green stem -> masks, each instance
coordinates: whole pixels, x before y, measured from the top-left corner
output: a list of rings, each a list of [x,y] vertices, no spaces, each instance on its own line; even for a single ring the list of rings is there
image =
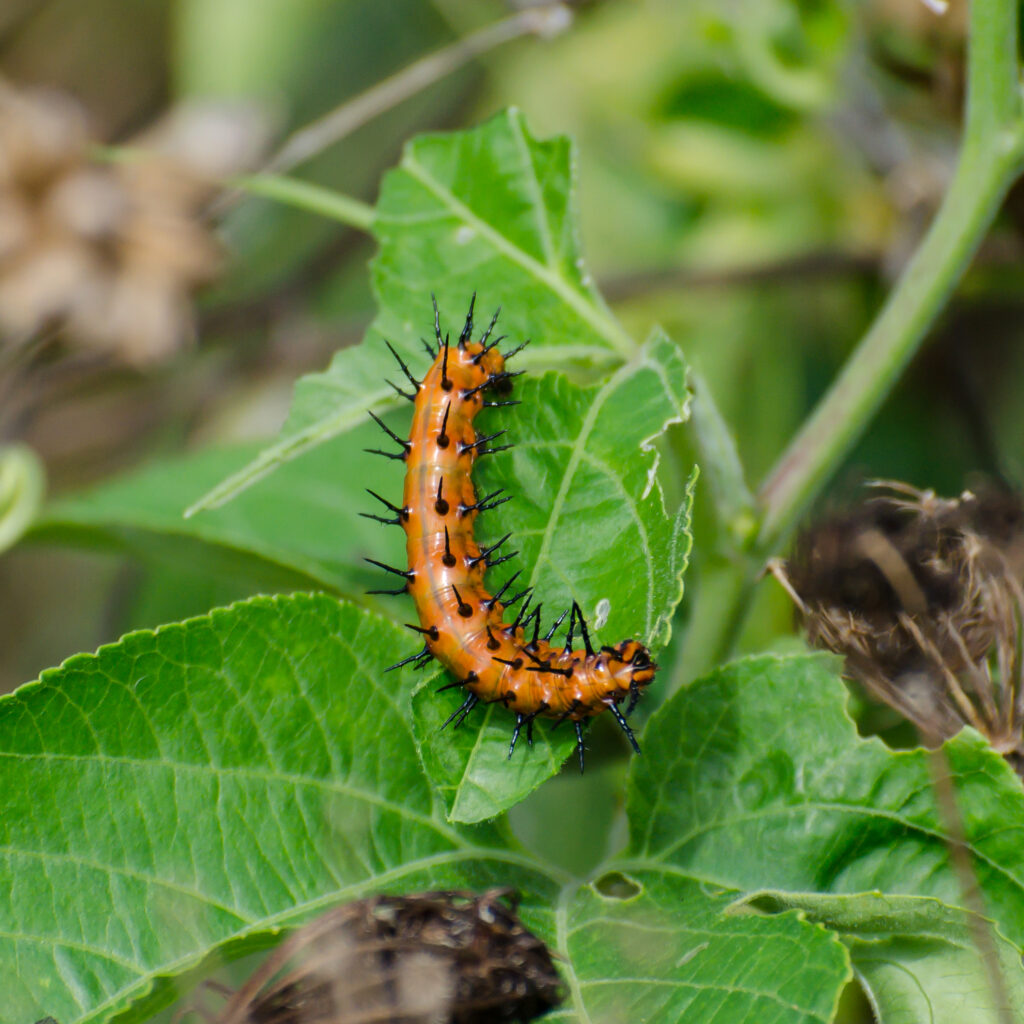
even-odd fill
[[[699,638],[703,665],[687,665],[688,677],[728,657],[736,642],[762,565],[783,545],[804,510],[816,498],[864,430],[923,341],[929,329],[952,294],[991,223],[1020,168],[1024,139],[1017,54],[1018,18],[1017,0],[972,0],[970,11],[965,121],[957,168],[933,224],[875,321],[836,380],[776,464],[759,491],[760,528],[746,552],[738,552],[728,573],[732,579],[718,581],[717,612],[710,627],[712,635]],[[729,595],[723,608],[721,594]]]
[[[1016,51],[1018,24],[1017,0],[972,0],[970,14],[965,123],[959,159],[951,184],[930,230],[875,321],[833,385],[786,450],[760,490],[759,502],[763,511],[757,550],[766,555],[777,549],[808,504],[814,499],[864,430],[918,348],[963,275],[1020,168],[1020,100]]]
[[[981,152],[964,151],[940,211],[925,238],[884,307],[834,383],[785,452],[760,490],[759,501],[763,512],[757,548],[766,552],[775,551],[806,507],[821,490],[866,427],[920,345],[932,323],[943,308],[983,238],[1016,171],[1016,162],[987,148]]]
[[[335,220],[362,231],[369,232],[375,216],[374,207],[345,195],[321,186],[289,177],[262,174],[238,177],[232,180],[231,185],[248,193],[281,202]]]

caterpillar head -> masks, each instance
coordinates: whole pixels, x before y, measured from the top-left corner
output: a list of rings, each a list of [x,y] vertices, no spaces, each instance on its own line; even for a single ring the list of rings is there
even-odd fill
[[[621,642],[614,647],[604,648],[610,659],[611,666],[616,677],[620,681],[634,694],[652,682],[658,667],[651,657],[647,648],[637,641],[629,639]]]

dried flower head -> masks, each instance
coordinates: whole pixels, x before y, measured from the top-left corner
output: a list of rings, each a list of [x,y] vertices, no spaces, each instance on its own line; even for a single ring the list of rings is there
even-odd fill
[[[811,643],[845,656],[847,672],[877,698],[893,707],[917,726],[926,740],[937,743],[968,723],[987,736],[996,748],[1016,762],[1024,753],[1020,724],[1024,721],[1024,668],[1019,647],[1024,599],[1020,583],[1024,566],[1024,506],[1016,495],[994,490],[947,500],[897,483],[874,485],[887,490],[814,525],[800,536],[789,561],[771,567],[794,599]]]
[[[200,219],[200,211],[212,188],[212,179],[252,157],[239,137],[255,138],[241,114],[233,124],[227,114],[220,118],[181,111],[137,140],[145,155],[116,162],[96,162],[86,114],[72,98],[52,91],[15,89],[0,82],[0,344],[51,326],[64,328],[77,342],[117,352],[130,362],[144,363],[169,355],[191,336],[191,292],[214,277],[222,265],[220,248]]]
[[[513,910],[502,901],[509,898],[508,890],[492,890],[480,895],[462,892],[440,892],[409,896],[378,896],[334,908],[292,934],[214,1016],[203,1014],[218,1024],[446,1024],[492,1024],[496,1022],[529,1021],[561,1002],[560,983],[546,946],[523,926]]]

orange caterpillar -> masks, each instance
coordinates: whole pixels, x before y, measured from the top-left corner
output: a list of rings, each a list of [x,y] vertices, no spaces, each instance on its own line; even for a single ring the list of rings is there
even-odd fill
[[[575,723],[581,772],[584,764],[582,722],[609,709],[638,754],[638,743],[618,705],[628,698],[627,716],[657,669],[644,645],[630,639],[594,650],[581,610],[576,602],[559,617],[544,636],[540,637],[540,604],[527,614],[532,597],[529,589],[502,600],[519,575],[518,571],[492,597],[484,587],[484,571],[514,556],[492,557],[509,536],[482,550],[473,538],[476,516],[510,499],[497,492],[477,500],[470,475],[476,458],[511,446],[488,447],[504,430],[485,436],[476,435],[472,422],[481,408],[515,405],[515,401],[484,401],[486,392],[508,393],[514,376],[504,365],[524,345],[505,355],[496,350],[501,338],[490,341],[498,312],[477,343],[472,340],[474,295],[456,349],[442,336],[436,300],[433,307],[436,348],[423,342],[434,362],[421,382],[387,342],[413,390],[410,394],[388,383],[415,405],[409,440],[402,439],[370,413],[402,451],[374,453],[406,462],[403,506],[397,507],[370,490],[393,514],[391,518],[365,514],[381,522],[403,526],[407,536],[408,569],[398,569],[368,558],[374,564],[405,579],[402,588],[372,593],[412,594],[421,624],[408,626],[426,637],[423,649],[390,668],[412,664],[421,669],[435,656],[456,680],[441,688],[462,687],[468,696],[444,724],[460,724],[478,703],[502,703],[516,715],[508,757],[512,756],[523,725],[531,744],[533,721],[540,716]],[[568,614],[569,622],[564,648],[554,648],[549,642]],[[503,611],[523,600],[514,622],[505,624]],[[584,649],[574,651],[573,638],[578,625]]]

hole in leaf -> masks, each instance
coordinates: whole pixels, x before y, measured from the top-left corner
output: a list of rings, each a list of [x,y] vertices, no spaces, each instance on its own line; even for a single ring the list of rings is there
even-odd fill
[[[642,893],[643,887],[638,883],[620,872],[614,871],[603,875],[593,884],[598,894],[611,899],[631,899]]]

